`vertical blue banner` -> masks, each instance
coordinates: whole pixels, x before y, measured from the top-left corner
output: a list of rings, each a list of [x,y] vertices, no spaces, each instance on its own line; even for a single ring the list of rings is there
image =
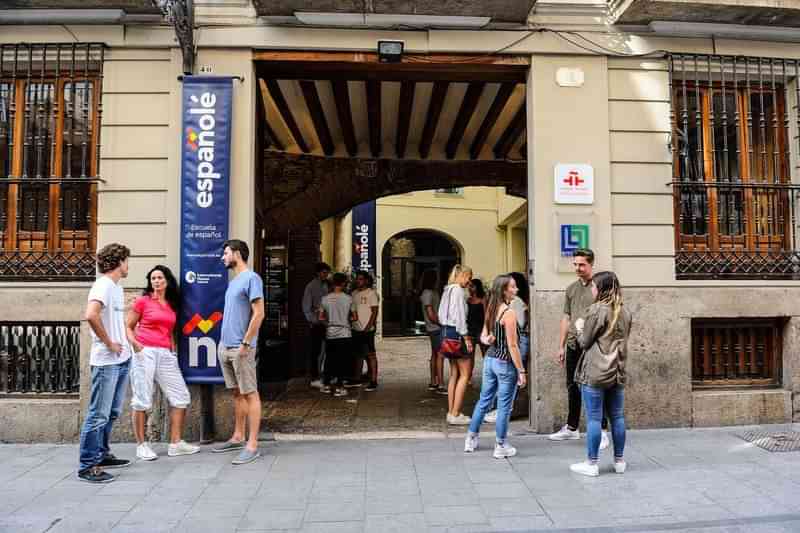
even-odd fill
[[[181,329],[179,348],[180,366],[187,383],[224,383],[217,359],[225,294],[228,282],[228,274],[221,260],[222,246],[228,236],[231,129],[232,109],[232,79],[227,77],[185,76],[183,82],[182,111],[181,208],[181,272],[182,306],[178,324]]]
[[[352,241],[353,245],[352,268],[355,270],[364,270],[374,274],[377,272],[376,265],[376,202],[373,200],[356,206],[352,211]]]

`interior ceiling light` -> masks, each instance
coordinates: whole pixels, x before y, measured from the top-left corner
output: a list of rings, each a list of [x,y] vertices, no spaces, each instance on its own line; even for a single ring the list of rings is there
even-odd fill
[[[491,17],[447,16],[415,15],[411,14],[335,13],[309,12],[295,12],[294,15],[302,24],[324,26],[359,27],[369,27],[392,28],[396,27],[449,28],[479,28],[485,26],[491,21]]]
[[[761,40],[793,42],[800,42],[800,28],[763,26],[716,23],[699,23],[664,21],[654,21],[649,24],[650,30],[658,34],[685,37],[714,37],[738,39]]]

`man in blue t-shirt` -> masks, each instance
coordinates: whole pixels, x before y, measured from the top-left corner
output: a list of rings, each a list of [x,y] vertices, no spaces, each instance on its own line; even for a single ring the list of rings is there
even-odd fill
[[[226,291],[220,343],[219,358],[226,388],[232,389],[234,397],[235,417],[234,433],[229,440],[211,451],[218,453],[241,450],[237,458],[232,461],[234,465],[250,463],[259,457],[258,437],[262,411],[257,385],[256,352],[258,332],[264,317],[263,281],[258,274],[248,269],[249,248],[245,242],[234,239],[224,242],[222,261],[233,274]],[[249,427],[248,439],[245,443],[245,420]]]

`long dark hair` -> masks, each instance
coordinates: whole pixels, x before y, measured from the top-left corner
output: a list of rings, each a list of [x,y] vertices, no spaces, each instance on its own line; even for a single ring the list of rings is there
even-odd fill
[[[475,278],[471,280],[471,284],[473,288],[476,297],[481,299],[485,298],[485,291],[482,280]]]
[[[505,293],[509,284],[513,278],[508,275],[500,275],[494,280],[489,297],[488,303],[486,308],[485,321],[485,325],[488,332],[492,332],[497,313],[501,305],[509,303],[505,301]]]
[[[152,295],[154,292],[150,278],[153,271],[159,271],[163,274],[167,284],[165,295],[165,299],[176,314],[179,312],[181,299],[179,286],[175,277],[171,270],[166,265],[156,265],[146,274],[146,286],[142,293],[145,295]]]
[[[597,289],[598,294],[595,301],[609,305],[612,310],[612,318],[610,323],[607,328],[605,335],[610,335],[613,331],[618,321],[622,309],[623,303],[622,290],[618,279],[614,272],[607,271],[601,271],[593,275],[592,281]]]
[[[508,274],[515,280],[518,290],[517,298],[518,296],[526,305],[530,305],[529,298],[530,293],[527,278],[526,280],[525,275],[519,272],[512,272]]]

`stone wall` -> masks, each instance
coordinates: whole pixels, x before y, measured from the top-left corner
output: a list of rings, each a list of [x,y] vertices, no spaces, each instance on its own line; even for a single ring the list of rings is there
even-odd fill
[[[800,310],[797,305],[800,289],[788,288],[719,288],[699,287],[646,289],[630,288],[625,291],[626,305],[633,315],[634,323],[629,345],[630,357],[628,364],[629,383],[626,388],[626,416],[629,426],[639,428],[689,426],[694,425],[713,426],[735,424],[798,421],[800,388]],[[693,393],[691,381],[691,319],[713,317],[786,317],[788,322],[784,332],[782,389],[772,389],[773,394],[755,394],[751,391],[705,394]],[[534,405],[538,416],[537,431],[548,432],[564,424],[567,411],[564,370],[556,361],[559,325],[563,304],[563,291],[539,291],[536,296],[536,363],[535,374],[537,397]]]

